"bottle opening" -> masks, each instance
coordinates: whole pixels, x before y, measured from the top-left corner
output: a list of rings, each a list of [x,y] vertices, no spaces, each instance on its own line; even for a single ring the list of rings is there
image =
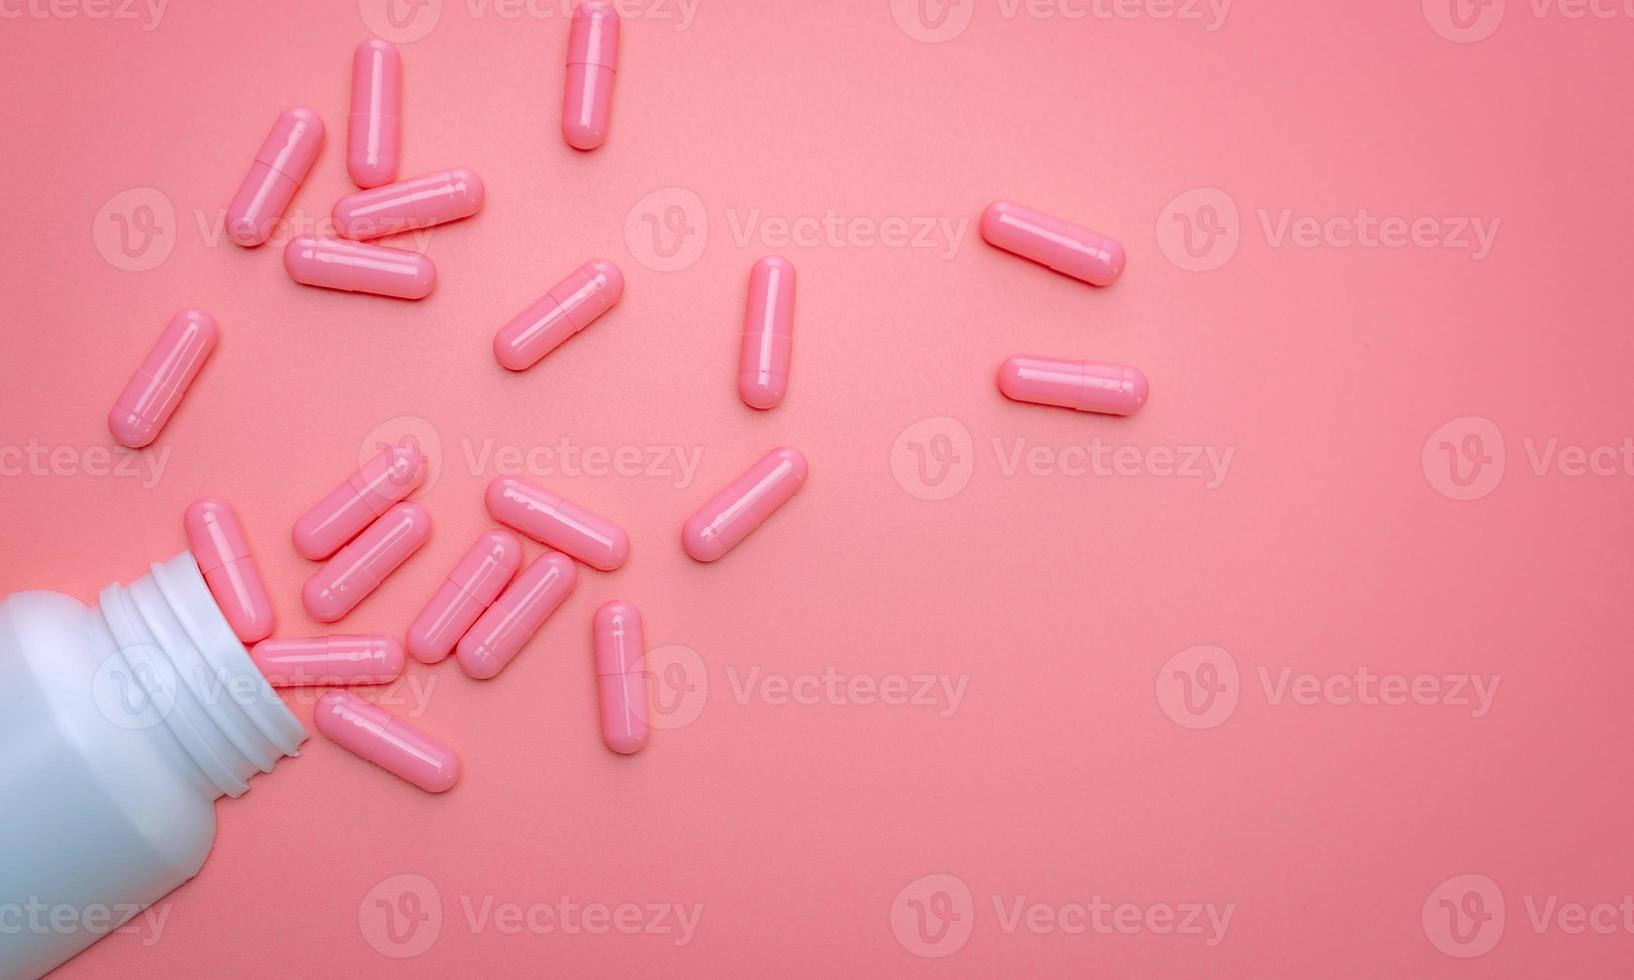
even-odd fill
[[[307,734],[260,673],[215,603],[191,553],[184,552],[166,562],[151,565],[151,574],[127,586],[112,584],[101,592],[100,610],[119,649],[101,668],[119,683],[106,688],[118,695],[97,696],[98,706],[111,722],[130,730],[165,725],[178,740],[187,755],[221,793],[233,797],[243,795],[256,772],[270,772],[280,758],[296,755]]]

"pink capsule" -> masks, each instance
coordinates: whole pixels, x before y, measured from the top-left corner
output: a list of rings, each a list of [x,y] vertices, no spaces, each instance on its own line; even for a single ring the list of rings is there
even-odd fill
[[[1148,380],[1138,368],[1096,362],[1017,355],[1009,358],[1001,365],[998,377],[999,388],[1006,397],[1018,401],[1069,408],[1080,411],[1125,416],[1133,414],[1143,406],[1149,394]]]
[[[1022,256],[1056,271],[1097,286],[1108,286],[1118,279],[1125,267],[1126,257],[1123,247],[1113,239],[1065,221],[1008,201],[999,201],[988,206],[981,215],[980,227],[983,238],[994,246]]]
[[[406,660],[402,644],[393,637],[382,635],[339,634],[293,639],[266,639],[255,645],[250,652],[251,658],[272,687],[330,686],[384,684],[397,679],[403,672]]]
[[[396,177],[400,138],[402,64],[398,48],[390,42],[379,38],[369,38],[359,44],[354,53],[348,136],[347,170],[357,187],[369,188],[388,183]]]
[[[485,494],[487,509],[494,518],[532,538],[600,570],[611,571],[623,565],[629,556],[630,544],[628,534],[613,522],[580,508],[556,494],[513,477],[499,477],[490,482]]]
[[[152,443],[174,412],[218,340],[219,330],[213,317],[201,310],[187,308],[175,315],[116,401],[108,416],[108,427],[116,441],[129,448],[139,449]]]
[[[612,261],[597,259],[586,263],[555,286],[540,299],[515,317],[496,334],[493,345],[496,358],[505,368],[515,371],[525,370],[569,338],[583,330],[617,303],[622,295],[624,283],[621,271]]]
[[[215,600],[238,638],[245,643],[253,643],[270,635],[274,622],[273,608],[243,532],[229,504],[220,499],[200,498],[185,511],[184,526],[190,548]]]
[[[399,503],[371,525],[332,558],[307,582],[302,592],[303,604],[310,615],[321,622],[333,622],[343,617],[376,588],[404,561],[424,544],[430,533],[430,518],[424,508],[415,503]]]
[[[302,106],[281,113],[256,155],[249,171],[225,212],[226,232],[233,241],[244,247],[258,246],[269,238],[300,184],[304,181],[322,146],[325,133],[324,124],[315,112]]]
[[[466,168],[454,168],[351,194],[338,200],[331,211],[338,234],[351,239],[370,239],[459,220],[478,213],[484,202],[486,189],[477,174]]]
[[[647,684],[644,669],[644,630],[640,612],[632,603],[616,600],[602,604],[593,617],[593,642],[598,680],[601,728],[605,744],[616,753],[629,754],[640,751],[647,743],[649,737]]]
[[[579,150],[593,150],[604,142],[609,130],[613,87],[617,69],[620,19],[612,4],[603,0],[588,0],[575,9],[572,16],[567,61],[567,78],[564,98],[562,126],[565,142]]]
[[[407,636],[408,651],[419,661],[430,664],[444,660],[468,629],[493,602],[515,574],[521,563],[523,548],[516,536],[506,531],[494,530],[482,535],[463,557],[410,627]]]
[[[454,750],[408,722],[346,690],[331,690],[320,697],[314,710],[314,723],[319,731],[347,750],[428,792],[441,793],[452,787],[461,775],[461,763]]]
[[[529,565],[484,613],[457,644],[456,657],[463,672],[476,680],[496,676],[518,653],[574,588],[577,575],[574,563],[565,555],[558,552],[546,552]]]
[[[738,544],[775,511],[801,489],[808,475],[808,462],[796,448],[784,447],[774,450],[758,461],[737,479],[713,497],[686,521],[682,530],[682,544],[688,555],[701,562],[715,561]]]
[[[394,503],[405,498],[421,484],[427,471],[427,459],[413,441],[406,439],[381,450],[295,522],[292,533],[295,550],[303,557],[315,561],[327,558],[390,508]]]
[[[300,284],[352,292],[360,292],[404,299],[421,299],[433,291],[436,281],[436,269],[431,260],[423,254],[378,245],[300,235],[290,241],[284,252],[284,265],[291,278]]]
[[[767,256],[755,263],[751,272],[748,303],[741,343],[738,388],[741,399],[750,407],[763,410],[775,407],[782,399],[787,389],[791,357],[795,291],[795,269],[789,261],[779,256]]]

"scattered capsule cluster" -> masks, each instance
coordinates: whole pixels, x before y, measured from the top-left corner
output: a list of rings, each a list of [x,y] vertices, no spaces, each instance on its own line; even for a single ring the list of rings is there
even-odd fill
[[[314,712],[316,727],[333,741],[430,793],[450,789],[462,770],[454,749],[344,688],[394,681],[410,658],[433,665],[453,655],[465,675],[486,680],[501,673],[577,585],[578,564],[612,572],[628,560],[631,539],[616,523],[526,480],[501,476],[486,487],[485,508],[498,524],[473,542],[406,631],[406,644],[391,636],[343,634],[273,639],[273,607],[231,506],[223,500],[202,497],[186,511],[184,526],[192,553],[229,624],[272,686],[329,686]],[[396,182],[401,116],[401,54],[387,41],[369,38],[354,51],[347,171],[361,190],[337,201],[331,213],[339,238],[297,236],[283,252],[291,279],[306,285],[415,300],[435,289],[437,269],[425,255],[368,243],[370,239],[459,220],[481,210],[486,187],[470,169],[456,168]],[[404,443],[381,450],[295,521],[290,535],[297,554],[321,565],[302,589],[302,606],[316,620],[329,624],[345,617],[430,538],[431,516],[407,498],[424,480],[428,462],[415,445]],[[110,411],[109,430],[122,445],[139,449],[155,441],[219,339],[219,326],[207,312],[186,308],[173,318]],[[325,127],[315,112],[297,106],[279,116],[226,213],[226,234],[249,249],[265,243],[319,154]],[[800,450],[782,446],[768,453],[700,507],[681,527],[682,549],[698,562],[718,561],[804,486],[810,467]],[[787,392],[792,356],[796,271],[788,259],[768,255],[751,268],[737,379],[740,400],[757,411],[774,409]],[[593,258],[496,332],[493,356],[508,371],[525,371],[611,309],[623,295],[624,277],[612,261]],[[591,626],[603,740],[615,753],[635,753],[649,737],[643,619],[634,604],[616,599],[597,608]],[[1051,216],[1002,200],[987,207],[979,225],[987,242],[1098,287],[1116,282],[1127,260],[1119,242]],[[1136,367],[1018,354],[1000,366],[997,386],[1010,399],[1104,414],[1130,415],[1148,398],[1148,381]],[[562,123],[565,142],[587,152],[608,136],[619,36],[619,16],[606,0],[585,0],[572,16]],[[546,551],[523,569],[523,545],[513,530],[546,546]]]

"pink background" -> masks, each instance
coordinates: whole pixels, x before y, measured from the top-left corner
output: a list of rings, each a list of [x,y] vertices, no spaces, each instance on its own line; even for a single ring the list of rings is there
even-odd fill
[[[202,875],[167,898],[164,932],[112,936],[67,966],[62,976],[213,973],[665,975],[1626,976],[1634,963],[1634,922],[1575,933],[1545,912],[1634,894],[1625,753],[1630,683],[1631,463],[1601,453],[1601,476],[1532,460],[1551,446],[1622,447],[1631,435],[1630,241],[1634,17],[1579,18],[1514,0],[1460,34],[1441,0],[1356,4],[1237,0],[1222,22],[1161,16],[1168,4],[1069,3],[1074,20],[1003,1],[791,3],[703,0],[685,24],[674,0],[627,15],[611,140],[593,155],[572,152],[558,134],[566,24],[554,0],[512,19],[476,0],[422,7],[405,30],[404,176],[464,164],[488,183],[486,210],[425,237],[441,281],[419,304],[308,289],[285,277],[278,250],[342,196],[350,55],[382,3],[174,3],[155,24],[38,5],[0,23],[8,229],[0,245],[9,319],[0,336],[0,592],[49,587],[86,598],[182,548],[181,511],[204,492],[233,501],[273,590],[282,636],[324,632],[298,605],[310,566],[287,543],[289,524],[379,440],[412,430],[437,456],[433,541],[335,631],[401,631],[487,520],[480,490],[498,470],[482,448],[679,446],[702,455],[695,476],[523,474],[623,523],[635,553],[616,574],[583,569],[578,590],[504,674],[486,683],[420,664],[386,698],[462,750],[466,777],[449,795],[429,797],[319,739],[220,811],[219,843]],[[692,693],[639,757],[617,758],[599,743],[589,645],[591,610],[613,597],[633,599]],[[160,480],[106,474],[106,409],[170,315],[193,304],[217,316],[224,340],[142,467],[168,452]],[[274,116],[294,103],[318,110],[330,139],[273,244],[245,251],[220,236],[220,215]],[[810,457],[804,493],[718,565],[693,564],[677,544],[684,516],[762,452],[788,442]],[[751,412],[735,396],[737,339],[750,263],[778,250],[800,271],[793,389],[777,411]],[[1018,351],[1135,363],[1152,378],[1151,404],[1127,421],[1005,402],[992,381],[998,362]],[[974,218],[1003,196],[1079,221],[1125,242],[1130,268],[1113,288],[1094,289],[985,246]],[[527,373],[505,373],[488,349],[496,329],[587,257],[622,266],[628,291],[616,310]],[[702,906],[695,935],[503,932],[464,906],[557,904]],[[1232,908],[1224,935],[1040,931],[1007,919],[1021,896],[1078,922],[1072,902]],[[1332,685],[1310,705],[1277,696],[1280,675],[1354,676],[1360,669],[1448,687],[1465,674],[1500,684],[1487,712],[1454,703],[1357,704]],[[964,690],[959,704],[785,703],[746,683],[781,677],[937,677]],[[1360,212],[1423,221],[1419,244],[1365,248],[1333,224],[1307,248],[1277,234],[1280,217],[1354,220]],[[1071,446],[1137,447],[1132,475],[1005,470],[1018,440],[1072,466]],[[958,247],[877,242],[857,219],[968,222]],[[825,217],[850,235],[790,246],[740,229],[757,217]],[[690,201],[692,265],[665,272],[645,216],[667,229]],[[1170,474],[1161,460],[1193,446],[1233,453],[1222,482]],[[1499,228],[1489,250],[1426,244],[1467,217]],[[435,917],[388,936],[376,898]],[[1453,907],[1505,916],[1478,929],[1444,915]],[[1186,219],[1228,232],[1183,248]],[[1188,700],[1182,681],[1211,684],[1222,701]],[[288,698],[305,722],[315,693]]]

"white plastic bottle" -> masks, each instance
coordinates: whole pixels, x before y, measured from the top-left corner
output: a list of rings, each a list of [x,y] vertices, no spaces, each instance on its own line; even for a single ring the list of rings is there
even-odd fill
[[[249,779],[296,752],[307,733],[264,681],[212,598],[191,553],[182,553],[127,587],[115,583],[103,590],[96,609],[63,594],[24,591],[0,602],[0,978],[36,978],[57,966],[199,872],[216,835],[214,800],[247,792]]]

